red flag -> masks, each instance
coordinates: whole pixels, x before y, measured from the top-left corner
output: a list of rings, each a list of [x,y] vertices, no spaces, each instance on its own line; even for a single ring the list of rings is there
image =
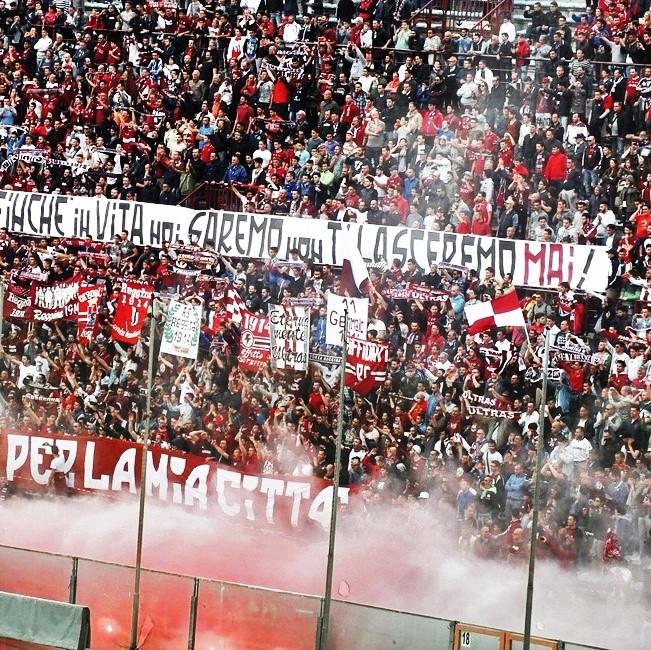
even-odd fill
[[[241,370],[255,372],[263,370],[268,366],[270,357],[270,343],[269,320],[268,316],[261,316],[254,314],[248,310],[244,309],[241,311],[242,317],[240,343],[238,359],[238,365]]]
[[[24,287],[10,281],[6,289],[3,308],[5,318],[11,318],[33,320],[32,306],[33,307],[31,286]]]
[[[346,386],[363,395],[367,394],[386,380],[388,359],[388,344],[357,339],[350,337],[348,341],[346,364]]]
[[[341,278],[341,295],[346,295],[350,297],[368,297],[369,277],[366,264],[360,252],[351,238],[346,239],[340,237],[339,241],[344,241],[343,260]]]
[[[469,333],[474,334],[486,331],[496,327],[507,327],[512,326],[527,327],[516,291],[512,291],[489,301],[479,302],[465,306],[465,314],[469,324]]]
[[[90,343],[97,333],[98,327],[98,314],[100,306],[106,295],[106,287],[103,283],[99,285],[83,285],[79,287],[78,302],[78,341],[83,344]]]
[[[153,287],[143,283],[131,280],[122,280],[122,289],[119,295],[117,307],[114,315],[112,329],[112,338],[125,343],[133,345],[137,343],[152,299]]]
[[[77,314],[77,297],[82,278],[81,274],[67,280],[59,281],[49,285],[33,282],[32,289],[33,319],[48,322],[64,319],[69,320],[76,320]]]

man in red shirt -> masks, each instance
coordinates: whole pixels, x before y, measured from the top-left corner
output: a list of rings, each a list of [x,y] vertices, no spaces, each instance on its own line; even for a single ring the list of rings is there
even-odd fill
[[[471,229],[471,233],[475,235],[486,236],[491,236],[492,233],[490,225],[487,220],[484,214],[479,211],[475,211],[473,218]]]
[[[346,95],[344,104],[341,109],[341,113],[340,120],[342,124],[348,127],[352,124],[353,118],[359,116],[359,110],[358,106],[354,103],[351,95]]]
[[[559,146],[556,144],[552,146],[552,152],[549,157],[545,166],[544,171],[545,178],[550,184],[559,188],[565,178],[567,170],[567,156],[561,151]]]
[[[611,374],[609,378],[609,386],[615,388],[620,394],[623,387],[629,385],[630,380],[626,371],[626,363],[622,360],[618,360],[615,365],[616,365],[615,373]]]
[[[234,129],[237,124],[239,124],[243,127],[246,132],[248,132],[251,122],[255,115],[253,108],[248,104],[245,96],[240,96],[239,103],[236,110]]]
[[[98,41],[93,51],[92,59],[95,64],[99,64],[106,63],[108,59],[108,55],[110,47],[103,34],[98,35]]]
[[[398,193],[402,194],[403,184],[403,179],[399,176],[397,167],[392,167],[390,171],[390,176],[386,182],[386,187],[387,191],[390,189],[394,189],[398,191]]]

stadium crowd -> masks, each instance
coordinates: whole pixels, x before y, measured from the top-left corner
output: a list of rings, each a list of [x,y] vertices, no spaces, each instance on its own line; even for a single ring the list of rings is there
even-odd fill
[[[320,1],[267,0],[262,9],[222,0],[112,4],[87,11],[66,1],[8,3],[0,0],[0,123],[2,188],[175,205],[200,183],[229,184],[246,210],[264,213],[607,247],[611,258],[607,294],[592,301],[563,282],[557,290],[521,291],[529,338],[520,327],[468,336],[463,307],[513,290],[511,279],[455,267],[388,264],[371,270],[370,336],[391,346],[387,381],[365,397],[347,391],[343,484],[358,485],[367,513],[385,502],[434,510],[444,504],[456,515],[461,548],[484,558],[526,559],[537,443],[544,433],[540,549],[567,566],[648,556],[651,526],[651,365],[649,289],[651,280],[651,147],[646,130],[651,114],[651,13],[641,13],[644,3],[602,2],[579,16],[563,16],[553,1],[546,12],[535,2],[522,33],[509,21],[456,32],[414,28],[410,0],[339,2],[335,16],[327,16]],[[111,340],[110,328],[122,277],[151,280],[160,294],[203,299],[206,319],[197,362],[163,357],[157,362],[150,419],[153,443],[201,455],[244,471],[332,477],[338,393],[326,367],[313,365],[305,376],[265,371],[254,376],[238,370],[238,327],[225,316],[219,279],[233,283],[249,311],[265,313],[268,304],[298,298],[312,301],[312,351],[326,355],[324,299],[338,284],[337,270],[298,259],[229,259],[169,241],[161,250],[135,246],[126,232],[109,244],[75,240],[31,240],[0,230],[0,261],[6,280],[49,283],[83,273],[87,282],[108,287],[98,335],[86,346],[77,342],[77,323],[4,321],[0,366],[1,428],[141,439],[146,418],[143,388],[149,350],[147,338],[132,348]],[[551,329],[555,349],[543,420],[538,419],[544,334]],[[390,291],[418,286],[440,293],[433,301],[394,299]],[[476,415],[478,402],[515,417]],[[163,318],[164,299],[158,299],[156,317]]]

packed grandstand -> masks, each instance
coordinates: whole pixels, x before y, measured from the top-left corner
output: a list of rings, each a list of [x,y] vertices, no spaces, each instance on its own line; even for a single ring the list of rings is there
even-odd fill
[[[333,16],[317,1],[269,0],[261,5],[215,1],[115,3],[89,10],[67,0],[0,2],[1,187],[0,261],[5,283],[0,380],[2,430],[47,437],[88,436],[139,442],[149,427],[152,445],[235,471],[266,476],[333,478],[337,413],[344,409],[342,483],[359,495],[356,508],[407,507],[416,502],[444,511],[457,523],[460,551],[515,562],[527,561],[537,444],[544,444],[539,553],[570,568],[649,556],[651,521],[651,307],[651,143],[647,135],[651,99],[651,16],[642,3],[600,2],[579,15],[563,16],[553,1],[546,13],[537,2],[526,13],[527,27],[519,32],[510,20],[456,31],[417,28],[410,0],[340,1]],[[371,280],[361,292],[369,300],[352,353],[365,369],[338,400],[340,348],[326,333],[333,295],[343,294],[340,257],[313,254],[335,227],[357,233]],[[248,229],[296,229],[295,245],[238,249],[200,228],[189,229],[195,193],[208,188],[231,195]],[[172,304],[198,308],[201,320],[197,359],[158,353]],[[480,303],[496,304],[515,290],[523,323],[470,332],[467,314]],[[269,357],[269,317],[280,309],[296,330],[308,327],[303,357],[294,349]],[[174,214],[167,236],[133,227],[139,214]],[[76,205],[110,217],[115,233],[80,225]],[[552,346],[543,419],[539,416],[545,336],[549,331]],[[453,245],[475,254],[427,255]],[[148,379],[152,381],[151,412],[147,413]],[[216,212],[214,230],[228,217]],[[156,359],[151,379],[147,367],[152,353]],[[152,342],[148,309],[156,320]],[[9,480],[2,496],[15,493]]]

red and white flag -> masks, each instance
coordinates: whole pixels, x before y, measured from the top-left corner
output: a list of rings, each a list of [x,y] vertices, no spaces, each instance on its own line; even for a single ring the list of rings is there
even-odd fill
[[[368,297],[368,290],[370,281],[366,264],[352,237],[347,237],[340,236],[338,240],[343,248],[343,257],[341,279],[341,295],[356,298]]]
[[[229,284],[226,290],[225,301],[225,307],[227,315],[226,320],[232,320],[239,324],[242,320],[243,311],[247,309],[241,297],[233,285]]]
[[[507,327],[512,326],[527,327],[516,291],[512,291],[490,301],[480,302],[465,306],[465,315],[469,324],[469,333],[474,334],[482,332],[498,327]]]

